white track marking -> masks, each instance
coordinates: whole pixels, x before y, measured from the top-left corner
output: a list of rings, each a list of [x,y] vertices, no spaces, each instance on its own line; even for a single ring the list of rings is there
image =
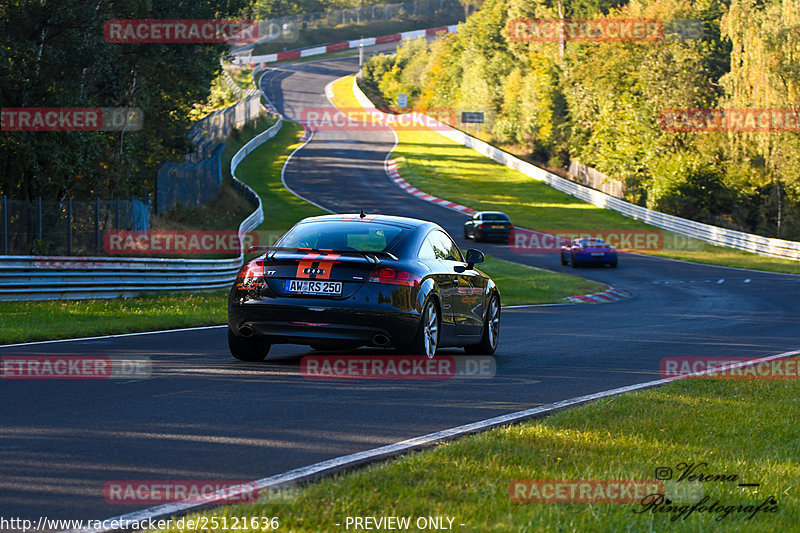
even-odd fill
[[[599,399],[659,386],[690,377],[710,373],[707,370],[673,378],[660,379],[581,396],[456,427],[432,433],[365,451],[338,457],[251,482],[248,486],[256,485],[260,493],[290,488],[341,472],[402,455],[419,449],[432,447],[442,442],[505,425],[521,422]],[[172,516],[184,514],[215,506],[211,503],[183,503],[177,502],[158,506],[107,519],[105,522],[140,521],[151,519],[155,520]],[[800,350],[792,351],[715,368],[711,371],[726,370],[792,356],[800,354]],[[80,533],[97,533],[115,530],[105,529],[83,528]],[[229,497],[229,493],[224,491],[220,498]]]
[[[227,324],[223,325],[205,326],[163,330],[149,331],[143,332],[119,334],[113,334],[100,336],[50,340],[30,342],[12,344],[0,345],[0,349],[4,348],[57,343],[83,341],[87,341],[146,335],[192,331],[221,328],[227,327]]]

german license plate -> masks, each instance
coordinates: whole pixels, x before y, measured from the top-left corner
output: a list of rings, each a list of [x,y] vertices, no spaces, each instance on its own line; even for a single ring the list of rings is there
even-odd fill
[[[342,292],[342,283],[338,282],[315,280],[285,280],[284,290],[289,293],[315,295],[326,295],[339,296]]]
[[[594,252],[590,254],[593,256],[604,256],[605,254],[605,252]]]
[[[503,229],[504,226],[502,225],[491,225],[492,229]]]

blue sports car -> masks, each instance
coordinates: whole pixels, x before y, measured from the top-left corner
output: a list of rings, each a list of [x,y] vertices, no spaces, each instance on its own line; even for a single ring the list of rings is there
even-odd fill
[[[597,238],[576,238],[570,243],[561,247],[561,264],[566,265],[570,264],[574,268],[584,265],[607,265],[613,268],[617,267],[618,261],[618,257],[616,248],[608,245],[603,239]]]

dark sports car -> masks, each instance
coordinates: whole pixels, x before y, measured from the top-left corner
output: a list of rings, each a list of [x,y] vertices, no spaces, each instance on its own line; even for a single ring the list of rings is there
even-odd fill
[[[561,261],[562,265],[571,264],[574,269],[581,265],[608,265],[613,268],[617,267],[618,261],[618,256],[616,248],[609,245],[602,239],[598,238],[576,238],[570,243],[561,247]]]
[[[508,241],[510,234],[514,227],[509,218],[505,213],[499,212],[494,212],[485,211],[475,213],[471,219],[464,223],[464,239],[472,238],[477,242],[483,240],[489,240]]]
[[[434,223],[409,218],[363,214],[357,215],[330,215],[307,218],[297,223],[260,257],[243,265],[230,293],[228,307],[228,340],[231,353],[238,359],[249,361],[264,360],[272,344],[288,343],[309,345],[318,349],[353,348],[363,346],[398,348],[405,354],[434,356],[438,347],[453,346],[464,347],[468,353],[493,354],[497,346],[500,321],[500,294],[494,282],[473,266],[485,260],[482,252],[470,248],[465,257],[447,233]]]

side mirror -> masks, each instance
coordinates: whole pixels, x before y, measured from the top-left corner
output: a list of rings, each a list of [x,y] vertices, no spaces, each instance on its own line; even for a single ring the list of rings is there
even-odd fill
[[[483,253],[479,250],[475,249],[469,249],[466,253],[466,260],[468,269],[472,269],[475,264],[484,262],[485,258]]]

